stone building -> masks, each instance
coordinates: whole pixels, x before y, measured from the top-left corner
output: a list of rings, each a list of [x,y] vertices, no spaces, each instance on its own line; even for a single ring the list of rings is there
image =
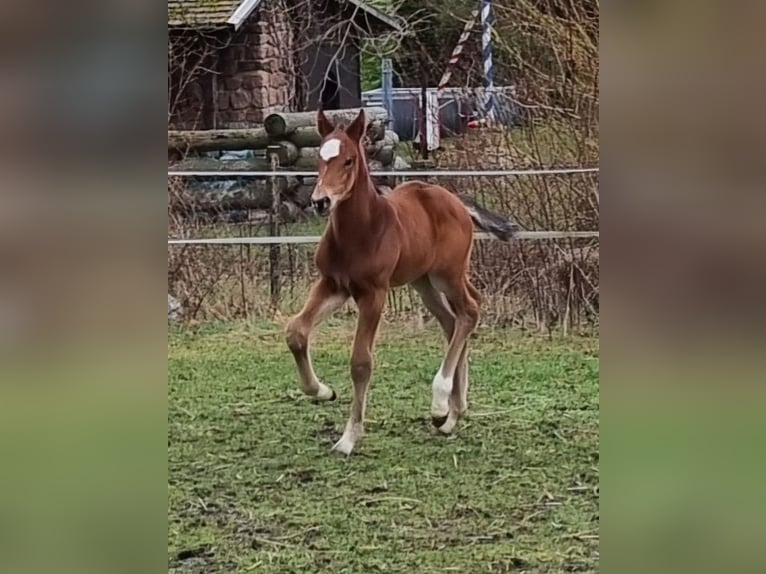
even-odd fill
[[[241,128],[262,122],[266,115],[275,111],[315,110],[321,102],[325,110],[361,106],[360,43],[367,36],[402,33],[400,22],[359,0],[168,0],[168,124],[175,129]]]

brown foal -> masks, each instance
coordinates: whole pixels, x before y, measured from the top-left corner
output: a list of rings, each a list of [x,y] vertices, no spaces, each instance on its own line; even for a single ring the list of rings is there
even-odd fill
[[[311,199],[316,207],[326,206],[330,213],[328,223],[315,254],[315,262],[320,274],[302,310],[289,321],[286,332],[287,343],[296,361],[302,392],[319,400],[335,400],[335,392],[319,381],[313,369],[309,352],[310,334],[316,325],[352,297],[357,304],[359,313],[351,360],[351,373],[354,395],[345,431],[333,448],[348,456],[363,434],[367,392],[372,370],[374,342],[389,288],[409,284],[419,293],[426,307],[438,320],[449,344],[440,368],[433,380],[431,415],[434,426],[443,433],[450,433],[466,410],[468,385],[467,340],[479,320],[479,294],[468,279],[474,224],[508,241],[517,227],[502,217],[482,209],[469,198],[455,195],[439,186],[417,181],[404,183],[385,196],[378,194],[371,179],[361,142],[366,128],[364,111],[346,128],[333,126],[320,110],[317,117],[317,127],[323,139],[319,152],[319,176]]]

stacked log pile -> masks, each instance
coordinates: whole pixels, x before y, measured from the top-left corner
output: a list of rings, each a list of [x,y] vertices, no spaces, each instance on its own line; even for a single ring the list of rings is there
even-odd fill
[[[318,149],[322,139],[315,126],[316,112],[298,112],[294,113],[275,113],[266,117],[263,126],[246,129],[191,131],[168,131],[168,156],[184,157],[169,166],[173,171],[271,171],[271,154],[277,157],[279,170],[312,171],[318,168]],[[249,209],[272,209],[272,186],[268,180],[249,178],[227,179],[224,181],[207,179],[203,181],[187,182],[176,195],[179,211],[202,211]],[[368,124],[365,142],[365,149],[371,170],[399,169],[408,167],[400,158],[397,162],[395,151],[399,139],[396,133],[385,128],[388,119],[385,108],[365,108]],[[296,219],[308,206],[316,177],[295,176],[277,179],[281,199],[281,215],[288,220]],[[332,122],[349,124],[358,114],[359,109],[326,111]],[[229,159],[200,156],[201,152],[256,150],[246,156]],[[378,184],[389,184],[378,180]]]

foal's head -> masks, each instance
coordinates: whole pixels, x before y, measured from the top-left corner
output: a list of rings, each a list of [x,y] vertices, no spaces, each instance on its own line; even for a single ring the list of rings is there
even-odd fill
[[[317,128],[322,140],[319,150],[318,169],[319,173],[317,183],[311,197],[315,209],[321,214],[326,213],[351,196],[357,182],[360,165],[366,161],[360,143],[367,127],[364,111],[360,110],[359,114],[347,128],[333,126],[321,110],[317,113]]]

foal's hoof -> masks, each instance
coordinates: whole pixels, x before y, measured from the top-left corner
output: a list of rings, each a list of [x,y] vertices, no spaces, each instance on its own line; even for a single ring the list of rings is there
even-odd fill
[[[349,438],[344,435],[332,448],[332,450],[340,454],[345,456],[349,456],[354,448],[354,444]]]
[[[444,415],[446,416],[442,416],[436,417],[437,416],[432,416],[432,423],[435,428],[440,429],[446,422],[448,418],[448,415]]]
[[[450,411],[447,416],[441,417],[432,417],[432,423],[440,433],[445,434],[451,434],[455,428],[458,421],[458,417],[454,411]]]
[[[335,401],[337,398],[336,392],[332,389],[324,384],[320,383],[319,389],[313,397],[312,397],[315,402],[328,402]]]

